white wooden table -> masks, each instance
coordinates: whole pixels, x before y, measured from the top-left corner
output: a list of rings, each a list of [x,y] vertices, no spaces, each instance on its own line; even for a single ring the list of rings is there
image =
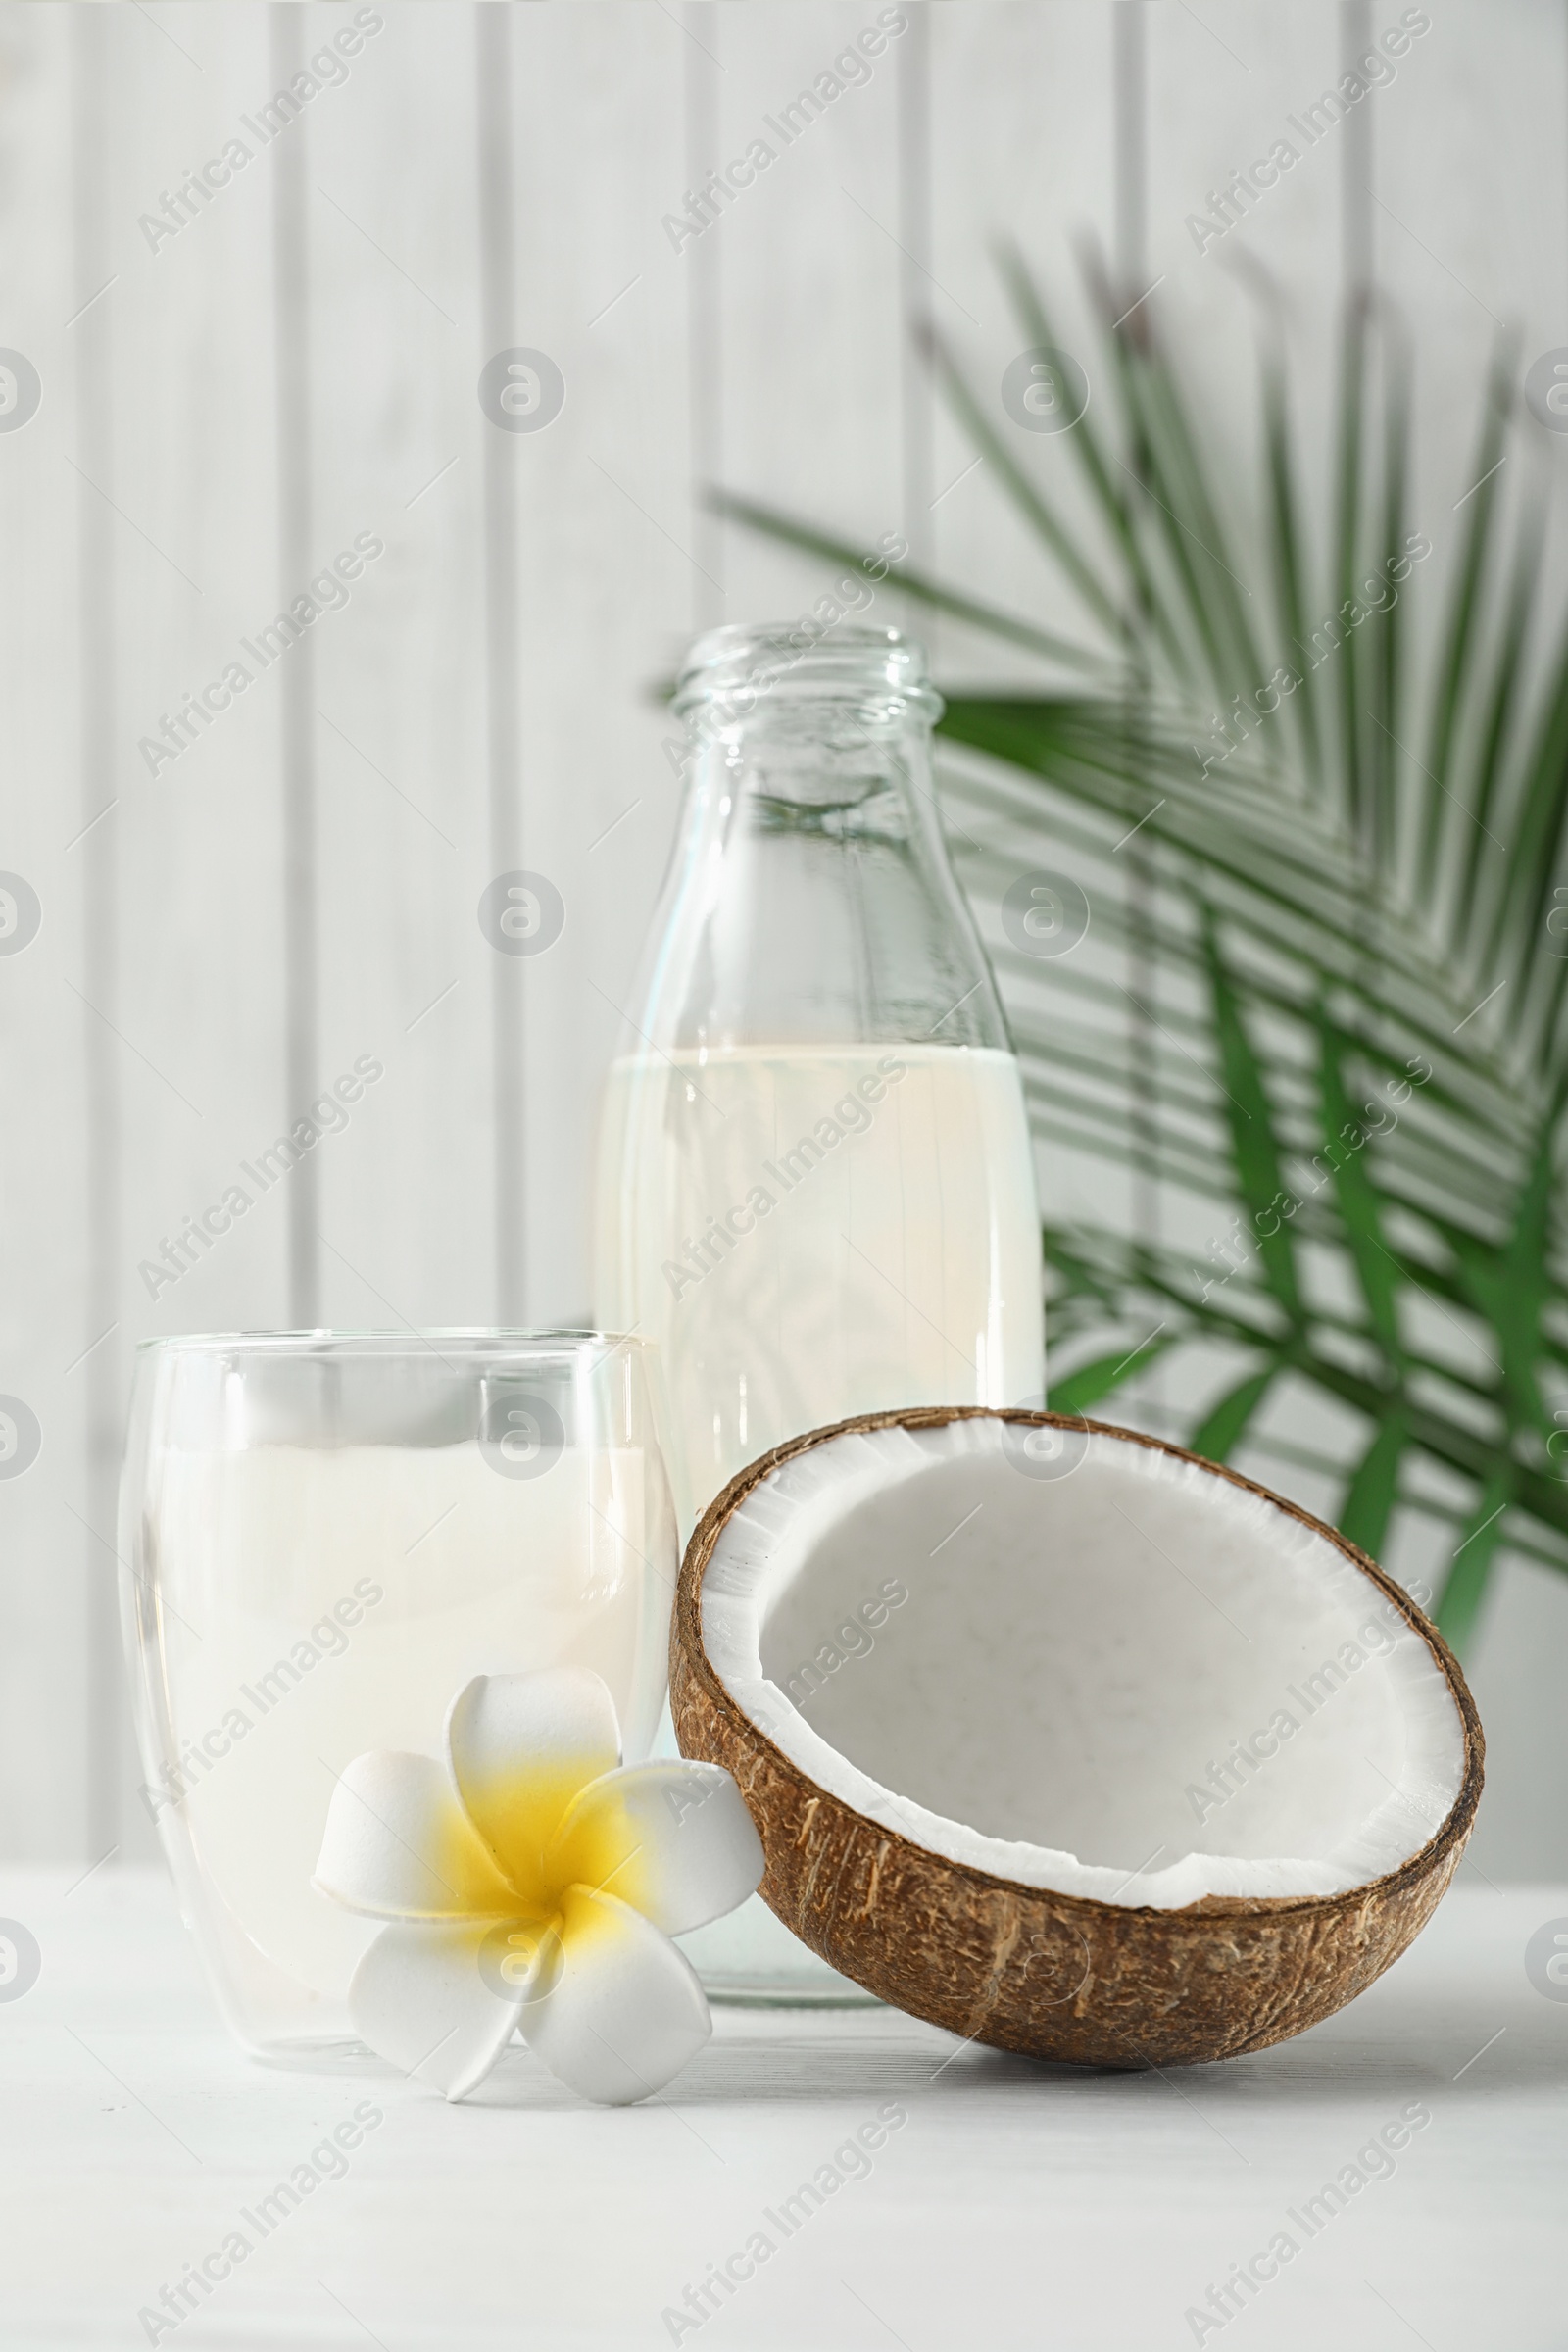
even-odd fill
[[[324,2351],[668,2345],[917,2352],[1142,2352],[1222,2341],[1226,2351],[1556,2352],[1568,2344],[1568,2005],[1531,1984],[1524,1949],[1545,1921],[1568,1918],[1568,1888],[1487,1888],[1468,1871],[1415,1949],[1351,2009],[1301,2038],[1252,2058],[1171,2076],[1086,2076],[982,2050],[890,2011],[718,2014],[714,2040],[664,2100],[613,2113],[583,2107],[518,2049],[469,2107],[452,2109],[395,2076],[294,2075],[254,2066],[229,2045],[209,2002],[163,1880],[107,1867],[74,1888],[71,1871],[0,1871],[0,1914],[29,1927],[43,1954],[37,1983],[0,2007],[0,2335],[5,2352],[146,2344],[163,2290],[240,2230],[251,2250],[159,2344]],[[262,2235],[256,2209],[365,2100],[382,2116],[348,2156]],[[1307,2234],[1302,2208],[1412,2105],[1430,2114],[1392,2162]],[[1188,2315],[1284,2230],[1298,2250],[1222,2325]],[[787,2235],[779,2209],[868,2123],[905,2117],[816,2208],[802,2198]],[[761,2230],[774,2249],[699,2324],[684,2294]]]

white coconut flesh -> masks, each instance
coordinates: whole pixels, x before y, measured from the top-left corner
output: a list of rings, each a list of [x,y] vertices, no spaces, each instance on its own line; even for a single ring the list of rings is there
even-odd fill
[[[1433,1838],[1461,1789],[1464,1734],[1456,1701],[1427,1642],[1384,1592],[1338,1547],[1278,1505],[1196,1465],[1113,1436],[1059,1435],[978,1417],[931,1427],[842,1434],[788,1460],[748,1495],[722,1529],[703,1584],[701,1623],[708,1660],[738,1707],[813,1786],[932,1853],[1029,1886],[1129,1906],[1177,1908],[1205,1897],[1284,1897],[1337,1894],[1391,1873]]]

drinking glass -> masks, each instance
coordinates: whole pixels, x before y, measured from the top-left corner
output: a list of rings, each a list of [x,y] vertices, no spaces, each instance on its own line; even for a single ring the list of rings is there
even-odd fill
[[[658,1434],[654,1351],[644,1340],[589,1332],[306,1333],[169,1337],[144,1344],[138,1358],[121,1503],[122,1597],[147,1810],[157,1822],[182,1908],[223,2016],[252,2053],[286,2065],[368,2058],[348,2020],[349,1979],[379,1925],[344,1910],[311,1886],[334,1782],[354,1758],[372,1747],[442,1755],[446,1709],[472,1676],[574,1665],[600,1673],[614,1697],[627,1762],[649,1755],[664,1697],[677,1528]]]

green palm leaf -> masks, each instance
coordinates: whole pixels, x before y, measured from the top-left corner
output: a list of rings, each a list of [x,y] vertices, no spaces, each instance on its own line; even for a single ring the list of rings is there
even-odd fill
[[[1068,635],[931,577],[903,578],[904,593],[1083,683],[951,697],[941,732],[955,759],[945,786],[964,807],[960,863],[981,905],[1004,889],[1032,836],[1041,861],[1067,856],[1091,892],[1101,959],[1036,965],[1000,945],[1031,1111],[1045,1139],[1160,1179],[1197,1250],[1100,1225],[1045,1228],[1057,1401],[1082,1410],[1138,1377],[1155,1354],[1209,1367],[1178,1426],[1195,1448],[1221,1460],[1242,1446],[1311,1462],[1339,1482],[1341,1524],[1369,1551],[1396,1540],[1405,1517],[1453,1531],[1438,1617],[1456,1644],[1474,1632],[1496,1562],[1510,1550],[1568,1571],[1568,1489],[1558,1471],[1553,1396],[1568,1396],[1568,1262],[1557,1200],[1568,1102],[1568,614],[1541,612],[1541,501],[1510,520],[1519,422],[1510,351],[1493,355],[1470,471],[1449,500],[1458,516],[1435,659],[1413,672],[1406,603],[1437,590],[1431,544],[1408,527],[1409,359],[1399,322],[1368,304],[1347,317],[1330,476],[1305,496],[1276,334],[1264,342],[1257,480],[1239,485],[1230,430],[1206,432],[1147,303],[1132,318],[1092,268],[1106,348],[1095,399],[1070,437],[1091,519],[1069,519],[1002,414],[935,335],[925,347],[953,410],[1068,591],[1077,624]],[[807,551],[854,560],[835,534],[718,494],[736,519]],[[1280,1433],[1303,1388],[1333,1404],[1341,1450],[1306,1454]],[[1030,346],[1058,343],[1023,261],[1008,249],[1000,264]],[[1131,1041],[1124,954],[1133,952],[1158,997]],[[1127,902],[1116,854],[1140,818],[1138,853],[1154,883]],[[1149,1085],[1147,1035],[1159,1039],[1157,1085]]]

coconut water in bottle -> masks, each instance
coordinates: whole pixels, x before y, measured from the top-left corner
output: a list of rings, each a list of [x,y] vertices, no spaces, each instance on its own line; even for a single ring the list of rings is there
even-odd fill
[[[852,1415],[908,1404],[1038,1402],[1044,1378],[1041,1245],[1032,1156],[1019,1073],[990,968],[949,860],[932,789],[929,735],[941,709],[919,646],[896,631],[841,626],[806,647],[784,629],[722,627],[693,646],[675,699],[691,739],[684,808],[626,1037],[608,1076],[601,1122],[596,1213],[596,1313],[601,1327],[655,1339],[662,1358],[683,1537],[734,1473],[784,1438]],[[760,1999],[834,1998],[854,1992],[756,1899],[686,1944],[712,1992]]]

